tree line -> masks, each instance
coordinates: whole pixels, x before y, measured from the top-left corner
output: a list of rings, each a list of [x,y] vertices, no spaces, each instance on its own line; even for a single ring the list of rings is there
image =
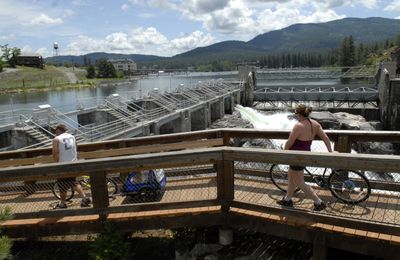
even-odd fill
[[[304,67],[338,66],[346,67],[350,66],[367,65],[373,65],[380,61],[385,51],[395,46],[400,46],[400,33],[393,39],[388,39],[384,41],[372,44],[366,44],[360,43],[356,45],[352,36],[353,35],[347,36],[343,39],[339,48],[322,52],[308,52],[286,53],[270,54],[262,56],[259,60],[260,67],[267,68],[281,68]]]
[[[396,46],[400,46],[400,33],[393,39],[389,39],[372,44],[356,43],[351,35],[344,38],[341,43],[339,48],[322,51],[305,51],[274,53],[262,55],[254,53],[250,54],[241,53],[215,54],[211,60],[209,57],[186,58],[174,58],[164,59],[157,62],[144,62],[140,64],[140,69],[151,69],[168,70],[181,69],[197,71],[221,71],[236,70],[239,63],[244,63],[255,64],[260,67],[265,68],[290,68],[297,67],[346,66],[370,65],[378,63],[382,58],[384,51]],[[85,60],[88,78],[110,78],[123,76],[118,74],[113,65],[105,59],[98,59],[93,66],[90,60]],[[0,60],[0,73],[4,66],[15,67],[17,58],[21,51],[17,48],[12,48],[7,45],[0,46],[2,54]]]

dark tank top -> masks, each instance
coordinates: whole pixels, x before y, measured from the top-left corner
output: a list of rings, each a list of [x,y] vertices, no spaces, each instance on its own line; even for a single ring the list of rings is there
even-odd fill
[[[309,151],[311,151],[311,145],[313,140],[310,140],[304,141],[296,139],[291,148],[289,149],[292,150]],[[307,118],[307,119],[311,126],[311,133],[313,132],[312,129],[312,124],[310,120],[310,119]]]

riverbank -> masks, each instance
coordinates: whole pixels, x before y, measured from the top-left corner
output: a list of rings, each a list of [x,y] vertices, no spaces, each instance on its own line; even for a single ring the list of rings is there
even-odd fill
[[[110,81],[114,82],[117,81],[127,81],[124,79],[102,79],[98,78],[90,79],[86,79],[86,70],[78,68],[68,67],[63,67],[47,66],[43,69],[21,66],[17,66],[17,68],[7,68],[2,72],[0,74],[0,94],[12,93],[35,92],[41,92],[67,89],[94,88],[100,86],[100,84]]]

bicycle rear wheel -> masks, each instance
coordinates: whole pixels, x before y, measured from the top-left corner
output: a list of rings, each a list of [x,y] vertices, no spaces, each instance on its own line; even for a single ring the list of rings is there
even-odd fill
[[[279,189],[285,192],[287,191],[288,181],[288,175],[289,165],[279,164],[275,164],[271,166],[270,171],[270,177],[274,185]],[[296,192],[300,190],[299,188],[296,188],[295,191]]]
[[[355,171],[339,170],[333,170],[331,174],[328,179],[328,183],[330,191],[335,197],[344,202],[350,204],[356,204],[365,201],[370,196],[371,190],[370,184],[368,180],[364,175],[359,172]]]
[[[61,200],[60,191],[60,186],[61,188],[63,184],[57,181],[53,186],[52,192],[55,197],[60,200]],[[69,187],[64,187],[67,193],[66,197],[66,201],[70,201],[73,198],[74,194],[74,190],[71,186]]]

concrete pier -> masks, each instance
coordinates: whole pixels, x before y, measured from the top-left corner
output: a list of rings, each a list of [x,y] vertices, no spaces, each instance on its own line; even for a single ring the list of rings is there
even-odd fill
[[[65,113],[60,112],[54,107],[50,105],[41,106],[33,110],[31,116],[25,116],[5,130],[0,133],[0,149],[5,150],[19,149],[25,147],[32,148],[50,146],[55,126],[60,123],[67,125],[69,131],[75,135],[79,143],[141,136],[154,135],[205,130],[216,120],[223,118],[226,113],[232,113],[236,105],[243,103],[243,83],[236,81],[230,82],[219,80],[200,83],[190,88],[180,89],[174,92],[161,93],[157,90],[151,91],[146,98],[128,100],[118,94],[114,94],[104,99],[104,102],[95,107],[87,108],[81,107],[77,110]]]

